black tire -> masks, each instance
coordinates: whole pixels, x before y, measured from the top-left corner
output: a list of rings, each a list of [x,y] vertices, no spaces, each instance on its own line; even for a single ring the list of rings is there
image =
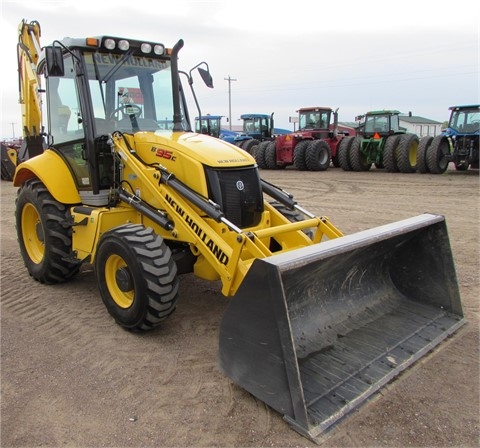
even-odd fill
[[[350,162],[350,149],[354,140],[357,139],[361,139],[361,137],[355,137],[344,137],[341,141],[337,149],[337,151],[339,166],[345,171],[352,171],[352,166]]]
[[[296,144],[293,150],[293,163],[296,168],[303,171],[307,170],[306,160],[305,156],[306,154],[306,150],[311,140],[302,140]]]
[[[420,173],[428,173],[429,171],[426,158],[427,150],[433,140],[433,136],[426,136],[421,138],[419,142],[417,153],[417,171]]]
[[[72,250],[72,228],[70,222],[70,207],[55,200],[42,182],[37,179],[30,179],[21,186],[17,193],[15,214],[17,234],[22,257],[29,273],[36,281],[45,284],[52,284],[61,283],[69,280],[80,270],[81,261],[72,261],[70,257]]]
[[[447,170],[449,162],[445,155],[450,155],[450,146],[447,138],[441,135],[440,135],[433,138],[431,144],[427,150],[426,157],[427,165],[430,173],[435,174],[442,174]]]
[[[386,140],[383,151],[382,158],[383,165],[388,172],[399,172],[397,161],[397,153],[398,145],[400,141],[401,135],[394,135],[386,137]]]
[[[134,331],[145,331],[153,329],[174,312],[177,303],[178,287],[177,266],[173,260],[171,251],[160,236],[156,235],[152,229],[136,224],[129,224],[112,229],[101,237],[98,246],[95,261],[95,274],[102,299],[109,313],[121,327]]]
[[[250,139],[252,140],[248,140],[243,143],[242,148],[243,149],[249,153],[252,154],[254,154],[254,148],[260,143],[259,141],[255,139]]]
[[[305,161],[307,168],[311,171],[324,171],[328,169],[331,163],[331,152],[330,147],[326,141],[322,140],[312,140],[306,148],[305,157]]]
[[[266,148],[270,142],[268,141],[264,141],[266,142],[261,142],[257,147],[254,156],[257,164],[259,168],[264,169],[268,168],[267,167],[265,160],[265,154]]]
[[[369,163],[365,155],[362,151],[362,139],[358,138],[359,139],[354,139],[350,147],[349,152],[349,160],[352,170],[357,172],[366,171],[370,170],[372,163]]]
[[[268,144],[265,149],[265,164],[267,168],[268,169],[279,169],[279,167],[277,164],[276,148],[276,144],[273,140],[272,142],[268,142]]]
[[[400,172],[405,173],[414,173],[417,168],[417,163],[419,140],[418,136],[415,134],[405,134],[401,136],[398,146],[397,153],[397,165]]]

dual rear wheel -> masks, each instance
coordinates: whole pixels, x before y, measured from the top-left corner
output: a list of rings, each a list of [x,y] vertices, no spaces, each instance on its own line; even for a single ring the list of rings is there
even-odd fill
[[[380,162],[377,161],[377,154],[369,154],[365,149],[362,137],[344,137],[341,141],[338,147],[338,158],[339,166],[345,171],[368,171],[374,162],[377,168],[385,168],[386,171],[391,172],[414,173],[417,168],[417,155],[419,143],[418,137],[414,134],[404,134],[402,135],[392,135],[387,137],[384,143]]]

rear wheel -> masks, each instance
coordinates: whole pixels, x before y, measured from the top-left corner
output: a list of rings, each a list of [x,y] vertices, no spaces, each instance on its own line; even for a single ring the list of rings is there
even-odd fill
[[[448,166],[449,162],[446,156],[450,154],[450,148],[449,144],[448,139],[440,135],[433,138],[431,144],[427,150],[426,158],[427,164],[429,171],[433,174],[441,174],[445,172]]]
[[[414,134],[406,134],[401,137],[398,147],[397,154],[397,164],[400,172],[405,173],[412,173],[416,171],[419,140],[418,136]]]
[[[242,148],[243,149],[249,153],[252,154],[254,153],[254,148],[258,146],[260,142],[259,141],[255,139],[250,139],[252,140],[248,140],[243,143]]]
[[[295,167],[300,170],[307,170],[306,159],[305,160],[306,150],[311,140],[302,140],[304,141],[301,141],[294,147],[293,151],[293,162]]]
[[[426,158],[427,150],[433,140],[433,136],[426,136],[421,138],[418,146],[417,157],[417,169],[419,173],[428,173],[429,171]]]
[[[172,257],[171,251],[160,236],[156,235],[151,228],[146,228],[141,225],[132,224],[122,226],[111,230],[105,233],[99,241],[95,263],[95,272],[98,285],[103,301],[108,311],[119,325],[127,329],[135,331],[144,331],[153,329],[174,312],[176,306],[178,291],[177,267]]]
[[[341,141],[337,149],[338,162],[340,167],[345,171],[352,171],[352,166],[350,162],[350,149],[352,145],[353,141],[357,139],[356,137],[344,137]]]
[[[389,172],[399,172],[397,161],[397,150],[401,135],[392,135],[387,138],[384,147],[383,152],[383,156],[382,158],[385,169]]]
[[[265,160],[265,155],[267,146],[272,142],[264,141],[266,142],[261,142],[257,147],[254,156],[257,164],[259,168],[264,169],[268,168],[267,167]]]
[[[265,149],[265,164],[268,169],[279,169],[279,166],[277,165],[276,148],[276,144],[273,140],[272,142],[268,142],[268,144]]]
[[[42,283],[51,284],[65,282],[74,276],[79,270],[81,262],[69,259],[72,249],[72,229],[69,223],[70,214],[68,206],[55,200],[43,183],[36,179],[30,179],[19,189],[16,200],[16,225],[19,244],[22,257],[29,273],[34,279]]]
[[[306,149],[305,156],[305,162],[308,169],[312,171],[324,171],[328,169],[330,165],[331,161],[331,154],[330,147],[326,141],[322,140],[312,140],[308,145]]]

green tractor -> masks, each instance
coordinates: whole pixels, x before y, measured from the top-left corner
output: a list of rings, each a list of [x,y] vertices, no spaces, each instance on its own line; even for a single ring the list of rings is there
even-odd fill
[[[357,117],[357,121],[362,121],[359,127],[358,136],[344,138],[340,143],[338,150],[338,164],[344,171],[367,171],[374,165],[378,168],[384,168],[389,172],[411,173],[416,171],[419,138],[416,134],[406,133],[406,129],[400,127],[399,122],[400,111],[395,110],[383,110],[379,111],[371,111],[362,116]]]

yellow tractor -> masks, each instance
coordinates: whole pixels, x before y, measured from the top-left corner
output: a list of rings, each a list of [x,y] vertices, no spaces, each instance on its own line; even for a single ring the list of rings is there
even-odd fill
[[[41,153],[17,165],[13,183],[19,187],[16,203],[16,223],[20,248],[28,273],[37,281],[48,285],[67,281],[77,274],[83,262],[93,266],[101,298],[117,324],[131,331],[148,331],[160,325],[176,309],[179,281],[184,274],[221,282],[222,294],[232,298],[220,325],[219,366],[228,377],[277,411],[301,434],[313,439],[465,323],[445,219],[440,215],[426,214],[345,237],[325,216],[317,217],[302,208],[288,192],[261,179],[254,157],[237,146],[192,131],[182,80],[192,85],[197,70],[208,86],[214,86],[205,61],[186,73],[177,68],[182,39],[170,48],[160,43],[107,36],[58,39],[41,50],[35,44],[40,34],[39,23],[22,21],[19,27],[19,72],[25,141]]]

